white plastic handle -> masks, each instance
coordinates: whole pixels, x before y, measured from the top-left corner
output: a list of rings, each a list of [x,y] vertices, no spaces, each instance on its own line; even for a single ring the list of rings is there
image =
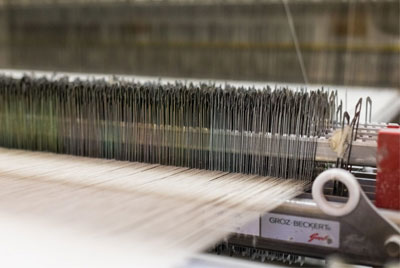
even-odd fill
[[[314,200],[320,209],[326,214],[332,216],[343,216],[348,214],[353,211],[358,204],[360,197],[360,187],[358,183],[354,177],[351,173],[342,169],[334,168],[323,172],[319,175],[318,175],[313,184],[312,189],[312,195]],[[347,187],[349,194],[348,202],[344,205],[336,206],[332,203],[327,201],[325,197],[323,192],[324,186],[329,180],[337,180],[343,183]]]

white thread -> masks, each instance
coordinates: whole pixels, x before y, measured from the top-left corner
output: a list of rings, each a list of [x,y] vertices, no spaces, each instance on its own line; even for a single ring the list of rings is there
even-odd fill
[[[0,214],[40,219],[53,226],[67,229],[71,232],[86,236],[98,238],[100,242],[112,240],[132,247],[133,267],[135,250],[140,252],[143,261],[143,253],[152,259],[157,251],[157,259],[166,258],[165,266],[174,265],[168,258],[173,255],[183,258],[197,251],[203,250],[218,242],[235,229],[234,220],[241,214],[241,219],[250,220],[256,215],[273,209],[284,201],[301,193],[305,183],[300,181],[286,180],[250,175],[193,169],[153,164],[87,158],[64,155],[3,149],[0,148]]]

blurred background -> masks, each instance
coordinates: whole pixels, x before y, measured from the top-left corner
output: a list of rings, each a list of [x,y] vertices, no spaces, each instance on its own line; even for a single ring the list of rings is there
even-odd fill
[[[227,80],[240,80],[329,85],[400,89],[400,0],[205,0],[201,1],[181,0],[158,1],[152,0],[91,0],[0,0],[0,68],[7,69],[42,70],[93,73],[110,73],[168,77],[201,78]]]
[[[0,19],[0,67],[85,72],[137,74],[161,76],[295,82],[304,82],[284,6],[281,0],[238,0],[192,1],[188,0],[154,1],[150,0],[132,1],[36,0],[1,0]],[[400,61],[399,0],[351,0],[347,1],[333,0],[288,0],[309,83],[344,85],[399,87]]]

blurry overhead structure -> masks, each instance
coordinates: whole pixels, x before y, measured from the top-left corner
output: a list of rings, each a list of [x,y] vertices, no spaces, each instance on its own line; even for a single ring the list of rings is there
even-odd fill
[[[282,1],[186,1],[182,0],[160,1],[93,1],[89,0],[29,1],[3,1],[0,8],[0,68],[35,69],[82,72],[115,73],[161,76],[292,82],[300,84],[304,81]],[[372,1],[351,1],[354,10],[349,21],[349,3],[345,1],[319,1],[299,0],[287,2],[290,7],[299,45],[304,61],[304,69],[310,83],[346,85],[399,87],[399,77],[400,69],[399,4],[398,0]]]

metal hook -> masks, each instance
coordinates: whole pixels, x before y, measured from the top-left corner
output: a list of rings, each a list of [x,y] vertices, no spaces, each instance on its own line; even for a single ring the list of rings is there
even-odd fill
[[[353,121],[358,115],[359,117],[360,110],[361,112],[362,102],[362,98],[360,98],[355,107],[355,112]]]
[[[342,112],[343,108],[342,101],[341,99],[340,104],[337,109],[336,114],[336,120],[337,122],[341,122],[342,120]],[[338,119],[338,115],[340,112],[340,116]]]
[[[365,125],[367,125],[367,123],[371,123],[372,111],[372,101],[370,97],[368,96],[366,99],[366,106],[365,121]],[[368,106],[369,108],[369,121],[368,118]]]
[[[353,133],[355,130],[354,140],[356,140],[358,131],[359,122],[362,105],[362,98],[360,98],[356,105],[355,110],[354,118],[353,119],[351,124],[352,126],[352,136],[353,138]]]
[[[346,110],[343,115],[342,128],[343,130],[344,126],[345,120],[347,120],[347,125],[351,124],[350,123],[350,116],[348,112]]]

